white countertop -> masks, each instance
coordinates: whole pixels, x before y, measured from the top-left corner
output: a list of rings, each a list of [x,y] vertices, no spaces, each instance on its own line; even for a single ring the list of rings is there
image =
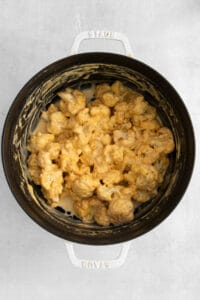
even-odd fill
[[[135,56],[163,74],[179,92],[190,112],[195,130],[197,149],[195,168],[191,182],[188,189],[179,205],[163,223],[147,234],[133,241],[125,263],[121,268],[113,270],[84,270],[73,267],[69,260],[63,241],[42,229],[28,218],[16,202],[7,185],[1,166],[0,173],[0,299],[28,300],[80,299],[131,299],[138,300],[199,299],[200,289],[200,198],[199,172],[200,168],[199,152],[200,132],[200,90],[199,86],[200,72],[200,2],[196,0],[186,1],[176,0],[172,1],[118,0],[97,1],[75,0],[12,0],[6,1],[0,0],[0,104],[0,133],[1,133],[6,114],[15,96],[25,83],[40,69],[58,59],[68,55],[75,35],[81,31],[95,29],[102,29],[123,32],[128,36]],[[97,43],[83,42],[81,50],[106,50],[116,52],[122,50],[117,43],[97,41]],[[88,248],[83,250],[79,248],[79,252],[91,252]]]

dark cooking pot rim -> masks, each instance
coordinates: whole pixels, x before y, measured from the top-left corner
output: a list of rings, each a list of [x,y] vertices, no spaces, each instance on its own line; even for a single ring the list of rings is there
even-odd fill
[[[184,103],[172,85],[159,73],[144,63],[132,58],[123,55],[103,52],[88,52],[69,56],[54,62],[38,72],[27,82],[17,95],[10,108],[7,114],[3,129],[1,150],[2,154],[3,169],[9,186],[16,200],[23,209],[35,222],[48,231],[62,238],[78,243],[99,245],[112,244],[126,241],[137,237],[151,230],[165,219],[173,210],[180,201],[188,186],[192,174],[194,163],[195,151],[194,130],[187,110]],[[183,178],[184,182],[180,189],[176,199],[168,205],[166,205],[165,210],[154,219],[141,231],[128,233],[98,240],[98,236],[88,239],[84,236],[84,237],[67,234],[58,225],[48,221],[34,211],[30,209],[29,203],[21,199],[21,192],[19,188],[13,185],[12,172],[9,166],[9,162],[6,158],[9,150],[9,144],[13,119],[13,112],[16,111],[16,107],[26,95],[26,98],[37,85],[46,79],[51,75],[55,75],[66,68],[91,63],[109,64],[123,66],[143,74],[145,77],[154,79],[154,84],[158,86],[162,90],[166,90],[168,88],[172,97],[181,105],[184,113],[184,118],[187,123],[187,129],[190,140],[189,154],[187,158],[187,172]]]

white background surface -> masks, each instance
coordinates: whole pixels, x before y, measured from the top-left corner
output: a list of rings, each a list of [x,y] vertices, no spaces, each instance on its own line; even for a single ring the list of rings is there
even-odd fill
[[[147,63],[167,77],[181,95],[191,115],[195,129],[197,144],[197,155],[194,173],[189,187],[181,202],[171,215],[157,228],[133,242],[124,266],[115,270],[93,271],[77,269],[72,266],[67,256],[63,241],[43,230],[28,217],[17,204],[8,187],[1,166],[0,173],[0,300],[55,299],[133,299],[138,300],[155,299],[199,299],[200,289],[200,190],[199,177],[200,107],[200,90],[199,86],[200,74],[200,0],[182,0],[119,1],[53,0],[0,0],[0,128],[1,132],[6,114],[15,96],[30,77],[45,66],[60,58],[68,55],[75,35],[81,31],[95,29],[103,29],[123,32],[128,36],[136,58]],[[91,44],[87,42],[82,45],[84,50],[100,49],[100,43]],[[118,44],[103,43],[103,47],[115,52],[121,49]]]

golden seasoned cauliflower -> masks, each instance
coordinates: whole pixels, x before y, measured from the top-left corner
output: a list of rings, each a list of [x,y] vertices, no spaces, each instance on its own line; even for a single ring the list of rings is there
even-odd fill
[[[74,202],[74,209],[76,213],[76,214],[83,222],[87,223],[91,223],[95,221],[100,225],[107,226],[110,224],[110,220],[108,215],[106,206],[99,200],[95,198],[87,198],[89,199],[85,199],[79,200]]]
[[[98,185],[98,180],[92,176],[88,174],[88,175],[86,174],[79,178],[75,179],[73,183],[72,184],[72,189],[76,195],[77,194],[79,197],[84,198],[90,197],[92,196],[94,191]]]
[[[174,149],[174,141],[172,133],[169,129],[165,127],[160,127],[162,128],[158,129],[157,134],[151,139],[150,144],[150,145],[156,149],[161,153],[167,154],[171,153]]]
[[[40,177],[41,181],[41,185],[47,199],[53,201],[58,201],[59,197],[59,196],[62,192],[63,188],[63,177],[62,170],[58,169],[56,165],[53,165],[52,168],[47,168],[42,170]]]
[[[77,120],[79,124],[83,124],[89,121],[90,116],[89,113],[89,108],[85,108],[80,111],[78,113],[76,117],[76,121]]]
[[[114,163],[115,164],[119,164],[123,162],[124,156],[124,147],[114,144],[110,144],[112,145],[106,145],[104,148],[103,153],[105,160],[108,164]]]
[[[80,218],[83,222],[88,223],[93,223],[94,221],[94,217],[93,208],[90,204],[90,199],[83,199],[74,202],[74,210],[78,218]]]
[[[50,155],[50,153],[46,151],[40,151],[38,154],[38,165],[42,168],[46,168],[44,169],[51,168],[52,166],[52,161]]]
[[[121,224],[129,222],[133,220],[134,216],[133,214],[134,208],[133,202],[130,200],[125,199],[121,198],[117,198],[112,201],[111,202],[108,209],[108,215],[110,218],[110,222],[114,224]]]
[[[96,192],[97,192],[97,195],[99,199],[104,201],[108,201],[110,202],[113,198],[116,193],[119,193],[119,186],[109,186],[109,187],[103,184],[99,184],[101,185],[98,185]]]
[[[91,205],[93,206],[94,212],[94,219],[97,223],[98,224],[104,226],[109,226],[110,224],[110,219],[108,215],[107,209],[98,199],[99,203],[100,204],[96,204],[96,208],[92,202]]]
[[[122,83],[120,81],[116,81],[112,84],[111,88],[112,92],[116,95],[119,96],[123,95],[123,94],[126,90]]]
[[[59,156],[61,148],[60,144],[58,142],[56,143],[52,143],[46,147],[47,150],[50,154],[50,158],[53,160],[57,160]]]
[[[148,107],[148,103],[145,101],[143,96],[139,96],[135,99],[134,104],[134,105],[132,109],[132,113],[137,115],[141,115],[145,113]]]
[[[32,180],[33,180],[35,184],[40,185],[40,178],[41,170],[38,164],[38,158],[36,153],[33,153],[29,156],[28,161],[29,174]]]
[[[97,85],[95,89],[95,97],[96,99],[100,98],[103,94],[110,91],[111,89],[110,85],[108,84],[99,84],[101,85]]]
[[[123,175],[120,170],[112,170],[108,171],[108,172],[104,174],[103,181],[107,186],[113,186],[111,185],[116,184],[123,180]]]
[[[45,149],[45,147],[54,141],[54,134],[42,133],[39,132],[34,135],[31,136],[28,146],[28,150],[31,152],[37,152]]]
[[[119,101],[119,97],[110,92],[107,92],[103,94],[101,98],[102,103],[107,106],[110,107],[114,107],[117,102]]]
[[[97,106],[92,106],[90,109],[90,115],[97,118],[97,120],[101,120],[103,118],[109,118],[110,116],[110,111],[109,107],[105,106],[107,105],[100,104]]]
[[[63,113],[64,113],[68,116],[72,115],[76,115],[79,111],[85,108],[86,102],[86,96],[82,92],[78,90],[67,89],[64,91],[62,91],[58,93],[62,100],[60,100],[59,105],[59,107]]]
[[[66,129],[67,122],[66,118],[62,112],[58,111],[56,112],[54,112],[49,115],[49,122],[47,126],[47,129],[49,133],[55,134],[59,134],[64,131],[65,127]]]
[[[134,214],[134,209],[139,203],[148,201],[158,194],[158,188],[163,181],[169,164],[168,154],[174,150],[174,140],[171,130],[163,126],[155,108],[148,103],[141,94],[123,85],[119,80],[111,84],[104,83],[96,85],[94,93],[94,84],[90,93],[87,89],[82,91],[69,88],[58,92],[60,99],[57,103],[50,105],[46,111],[42,112],[40,120],[37,127],[31,136],[27,147],[30,154],[27,161],[30,177],[36,184],[40,185],[44,196],[52,207],[59,205],[65,207],[65,197],[70,198],[72,211],[78,218],[87,223],[95,222],[103,226],[122,224],[133,220]],[[89,97],[95,97],[90,101]]]
[[[113,133],[113,139],[115,143],[133,149],[135,148],[136,144],[135,132],[133,130],[129,129],[130,130],[114,130]]]
[[[77,151],[74,147],[72,143],[69,140],[62,149],[61,152],[59,160],[59,165],[62,171],[65,172],[75,172],[78,170],[78,166],[77,164],[79,159],[79,155]]]

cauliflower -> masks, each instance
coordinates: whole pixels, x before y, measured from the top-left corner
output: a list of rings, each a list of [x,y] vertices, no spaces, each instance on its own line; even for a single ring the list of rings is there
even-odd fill
[[[160,154],[159,153],[157,150],[151,147],[147,144],[142,144],[136,151],[136,155],[141,158],[141,162],[143,162],[145,164],[151,164],[155,162],[159,157]]]
[[[118,145],[113,144],[111,145],[106,145],[104,148],[103,152],[105,159],[106,162],[110,164],[110,163],[119,164],[123,162],[124,156],[124,149],[123,147]]]
[[[78,90],[66,89],[67,90],[58,93],[58,94],[61,98],[61,100],[59,103],[59,107],[63,113],[64,113],[68,116],[72,115],[76,115],[79,111],[85,108],[86,102],[86,98],[85,94]]]
[[[90,204],[90,199],[81,199],[83,200],[75,201],[74,204],[74,210],[78,218],[80,218],[83,222],[88,223],[93,223],[94,221],[94,215],[92,206]]]
[[[121,224],[129,222],[133,220],[134,216],[133,214],[134,208],[133,202],[130,200],[126,200],[122,198],[118,198],[111,201],[111,202],[108,209],[108,215],[110,218],[110,222],[114,224]]]
[[[161,153],[167,154],[173,151],[174,149],[174,142],[172,133],[169,129],[165,127],[160,127],[162,128],[158,129],[157,134],[151,139],[150,144],[150,145],[156,149]]]
[[[133,184],[137,187],[136,188],[148,191],[154,190],[157,186],[158,182],[158,172],[154,166],[140,163],[141,164],[135,165],[133,165],[131,171],[130,171],[126,174],[124,174],[124,179],[128,181],[130,185]]]
[[[107,212],[107,208],[102,204],[103,203],[99,201],[99,203],[95,205],[97,206],[96,207],[91,201],[91,205],[93,206],[94,212],[94,219],[97,223],[98,224],[104,226],[109,226],[110,224],[110,219]]]
[[[96,193],[97,191],[97,195],[99,199],[105,201],[110,201],[108,202],[112,201],[113,198],[116,192],[117,194],[119,191],[119,186],[113,186],[109,187],[103,184],[100,184],[97,188]]]
[[[59,156],[61,148],[60,144],[58,143],[52,143],[50,144],[46,147],[46,148],[50,155],[50,158],[53,160],[57,160]]]
[[[158,182],[161,183],[162,183],[163,179],[169,164],[169,158],[164,155],[162,155],[162,156],[158,158],[154,164],[154,166],[158,172]]]
[[[39,132],[34,135],[31,136],[28,146],[28,150],[31,152],[37,152],[45,149],[46,146],[50,144],[50,143],[54,141],[54,134],[42,133]]]
[[[90,117],[89,112],[89,108],[85,108],[80,111],[78,113],[76,117],[76,121],[77,120],[79,124],[83,124],[87,122],[88,122],[88,121]]]
[[[66,118],[62,112],[58,111],[56,112],[51,113],[49,117],[49,121],[47,127],[48,132],[54,134],[59,134],[65,130],[67,122]]]
[[[116,81],[112,84],[111,88],[112,92],[116,95],[119,96],[123,95],[124,91],[125,91],[125,87],[123,85],[120,81]]]
[[[129,129],[130,130],[114,130],[113,133],[113,139],[115,143],[133,149],[135,148],[136,144],[135,132],[133,130]]]
[[[148,103],[145,101],[144,100],[143,96],[138,96],[134,101],[132,110],[132,114],[140,115],[144,114],[147,110],[148,106]]]
[[[132,201],[143,202],[148,201],[157,194],[157,190],[163,180],[170,161],[166,155],[174,150],[174,139],[170,129],[163,127],[155,108],[148,103],[141,94],[125,86],[121,82],[117,81],[112,84],[100,84],[96,86],[94,99],[86,104],[86,96],[83,92],[70,88],[58,92],[60,99],[57,104],[51,104],[46,111],[42,112],[40,122],[29,140],[28,149],[31,153],[28,158],[28,168],[31,179],[37,184],[41,186],[42,193],[52,207],[56,206],[59,202],[64,203],[64,198],[69,196],[73,203],[75,213],[83,222],[90,223],[95,222],[100,225],[107,226],[112,223],[121,224],[131,221],[134,216],[134,205]]]
[[[110,92],[107,92],[103,94],[101,98],[102,103],[107,106],[110,107],[114,107],[117,102],[119,101],[119,97]]]
[[[76,172],[78,169],[78,165],[77,165],[79,158],[79,156],[76,149],[75,149],[73,145],[70,141],[66,143],[64,148],[61,151],[60,157],[59,159],[59,163],[61,170],[63,170],[65,172]]]
[[[143,190],[136,189],[134,190],[132,195],[134,200],[138,202],[143,202],[141,203],[148,201],[154,196],[156,195],[156,193],[150,192]]]
[[[76,195],[77,194],[79,197],[84,198],[90,197],[92,196],[94,191],[98,185],[98,180],[92,176],[87,174],[82,176],[81,177],[76,179],[72,184],[72,189]]]
[[[110,111],[109,107],[106,106],[102,104],[97,105],[99,106],[94,106],[90,108],[90,115],[94,117],[94,116],[98,119],[96,120],[101,120],[103,118],[109,118],[110,116]]]
[[[120,170],[111,170],[106,173],[105,173],[103,177],[103,181],[106,185],[110,186],[114,184],[118,183],[123,180],[123,176]]]
[[[34,182],[35,184],[40,185],[40,176],[41,170],[38,164],[38,158],[36,153],[33,153],[29,156],[28,161],[29,174],[31,178]]]
[[[52,161],[50,155],[50,153],[45,151],[40,151],[38,154],[38,164],[40,167],[45,169],[53,167],[52,166]]]
[[[58,201],[59,196],[62,192],[63,188],[63,179],[62,170],[58,169],[56,165],[53,165],[52,168],[47,168],[43,169],[40,176],[41,184],[42,187],[44,192],[47,199],[53,201]]]
[[[111,89],[110,85],[106,84],[99,84],[101,85],[97,85],[95,91],[95,98],[97,98],[97,99],[101,97],[104,93],[109,92]]]
[[[90,198],[88,199],[84,199],[77,201],[74,202],[74,209],[77,215],[83,222],[87,223],[91,223],[95,221],[100,225],[107,226],[111,223],[110,222],[109,217],[107,213],[107,209],[102,202],[95,198]]]

